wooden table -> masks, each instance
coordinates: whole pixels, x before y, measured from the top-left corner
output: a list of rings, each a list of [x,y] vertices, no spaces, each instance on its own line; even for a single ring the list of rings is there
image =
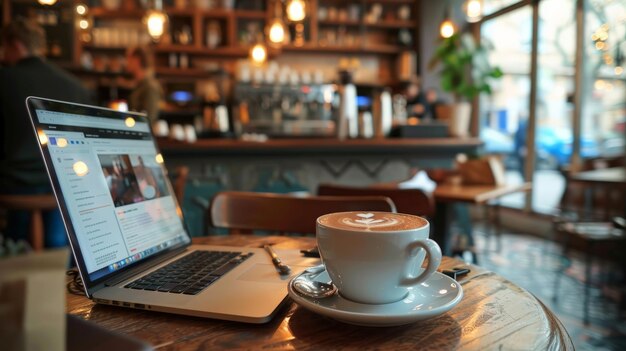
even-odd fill
[[[626,169],[619,167],[615,168],[610,168],[587,171],[576,173],[571,175],[570,178],[573,181],[579,182],[596,184],[613,185],[621,186],[622,187],[626,186]]]
[[[569,176],[570,181],[584,184],[586,188],[585,191],[584,205],[586,213],[591,213],[598,210],[593,208],[593,199],[596,191],[603,195],[604,201],[604,219],[609,220],[612,216],[619,215],[626,217],[626,208],[624,205],[623,199],[626,192],[626,169],[620,167],[612,168],[600,169],[576,173]],[[621,207],[623,212],[619,213]]]
[[[453,310],[432,320],[399,327],[378,328],[353,326],[320,316],[290,303],[268,324],[255,325],[189,317],[100,305],[96,305],[83,296],[67,295],[67,312],[89,320],[106,328],[131,335],[154,345],[157,349],[170,350],[261,349],[294,349],[315,350],[338,349],[368,349],[411,350],[424,347],[437,350],[469,349],[474,350],[506,349],[545,350],[574,350],[573,345],[561,322],[538,300],[528,292],[494,273],[472,266],[470,275],[461,281],[464,291],[464,298]],[[307,248],[315,243],[313,238],[268,237],[254,236],[198,237],[194,242],[215,244],[258,247],[262,243],[273,243],[280,248]],[[463,265],[458,261],[445,256],[441,268],[449,268]]]
[[[518,192],[530,191],[532,187],[530,183],[526,182],[521,184],[496,186],[484,185],[442,184],[437,185],[433,193],[436,205],[436,209],[434,221],[434,233],[433,238],[440,246],[444,254],[451,255],[450,223],[453,221],[450,206],[450,204],[459,202],[473,204],[484,204],[490,201],[498,199],[503,196]],[[499,220],[496,219],[496,231],[499,231]]]

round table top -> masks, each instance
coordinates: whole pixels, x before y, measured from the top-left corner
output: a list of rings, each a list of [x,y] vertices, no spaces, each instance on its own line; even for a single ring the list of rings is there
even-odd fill
[[[574,181],[592,183],[615,184],[626,185],[626,169],[619,167],[614,168],[610,168],[587,171],[581,172],[571,175],[570,179]]]
[[[157,347],[170,350],[187,349],[323,349],[354,348],[405,349],[426,348],[438,350],[455,350],[459,349],[480,350],[500,349],[549,350],[573,350],[573,344],[563,326],[553,313],[529,292],[498,275],[476,266],[470,266],[472,272],[459,280],[465,292],[462,301],[450,311],[433,319],[403,326],[379,328],[353,326],[320,316],[291,303],[281,310],[270,323],[255,325],[127,309],[96,304],[82,296],[67,295],[67,313],[80,316],[109,329],[132,335]],[[315,238],[231,235],[233,236],[195,238],[194,243],[203,244],[258,247],[269,242],[279,248],[309,248],[315,244]],[[445,257],[440,268],[445,269],[466,265],[455,259]]]

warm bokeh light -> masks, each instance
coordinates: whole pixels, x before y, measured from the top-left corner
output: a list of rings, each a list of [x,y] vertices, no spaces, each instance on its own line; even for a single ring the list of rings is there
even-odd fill
[[[454,23],[449,19],[446,19],[441,23],[440,28],[440,33],[441,37],[445,38],[449,38],[453,36],[456,30]]]
[[[466,20],[471,23],[479,21],[482,17],[482,0],[467,0],[465,6],[466,16]]]
[[[56,0],[38,0],[39,4],[44,5],[50,6],[55,4],[58,1]]]
[[[285,41],[286,35],[285,36],[286,30],[284,23],[280,19],[276,18],[272,23],[269,28],[268,33],[268,37],[270,42],[276,44],[281,44]]]
[[[259,65],[264,63],[267,59],[267,51],[266,47],[262,44],[261,45],[260,43],[253,46],[250,51],[250,57],[253,63]]]
[[[617,66],[616,68],[615,66],[614,73],[617,75],[621,75],[624,71],[623,67],[619,66]]]
[[[76,11],[78,15],[85,15],[87,13],[87,9],[86,5],[82,4],[78,4],[76,7]]]
[[[89,28],[89,22],[86,20],[85,19],[81,19],[79,22],[79,27],[84,30]]]
[[[67,139],[63,138],[58,138],[57,141],[57,146],[61,148],[63,148],[67,146],[68,144]]]
[[[306,16],[306,6],[304,0],[290,0],[286,7],[287,17],[290,21],[294,22],[298,22],[304,20]]]
[[[134,118],[130,117],[127,117],[125,120],[125,125],[130,128],[134,127],[136,123]]]
[[[163,164],[164,163],[164,159],[161,153],[158,153],[155,157],[155,161],[159,164]]]
[[[48,138],[46,134],[41,130],[40,130],[37,132],[39,140],[42,145],[46,145],[48,142]]]
[[[78,161],[73,164],[73,169],[76,175],[81,177],[87,175],[89,170],[87,164],[82,161]]]
[[[161,11],[151,10],[153,11],[148,11],[144,21],[147,27],[148,32],[150,36],[151,36],[153,40],[159,40],[162,35],[164,34],[166,26],[168,19],[167,15]]]

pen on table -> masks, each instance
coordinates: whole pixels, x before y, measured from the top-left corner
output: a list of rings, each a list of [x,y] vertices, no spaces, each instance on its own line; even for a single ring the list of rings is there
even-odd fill
[[[283,263],[273,250],[270,245],[264,245],[264,249],[268,252],[272,259],[272,261],[275,266],[279,271],[280,275],[286,275],[290,274],[291,270],[289,266]]]

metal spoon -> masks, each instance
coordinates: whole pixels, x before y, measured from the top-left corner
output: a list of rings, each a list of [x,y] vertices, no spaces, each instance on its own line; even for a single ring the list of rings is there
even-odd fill
[[[314,278],[326,269],[323,265],[313,267],[309,268],[296,278],[293,279],[291,283],[294,290],[301,294],[311,298],[324,298],[332,296],[338,291],[334,284],[315,281]]]

